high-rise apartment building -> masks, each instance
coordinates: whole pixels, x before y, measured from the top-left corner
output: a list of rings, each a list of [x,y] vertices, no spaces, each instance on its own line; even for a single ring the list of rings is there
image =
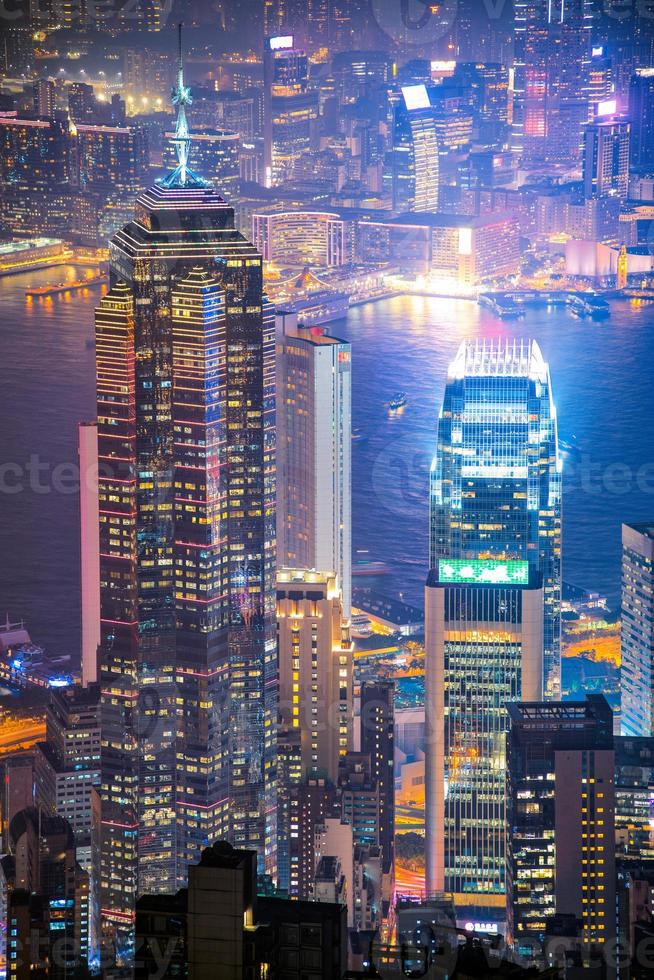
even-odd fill
[[[425,595],[426,635],[426,759],[425,763],[427,890],[452,893],[460,915],[500,922],[504,917],[505,866],[505,736],[508,726],[507,706],[512,702],[543,697],[543,593],[541,572],[525,560],[459,559],[439,559],[429,573]]]
[[[561,460],[558,448],[556,414],[548,367],[535,341],[464,341],[450,367],[438,425],[438,443],[431,473],[430,568],[435,568],[439,560],[487,560],[526,562],[541,573],[544,593],[544,623],[543,696],[557,696],[560,686],[561,506]]]
[[[624,735],[635,736],[654,736],[654,525],[642,524],[622,524],[621,656],[621,730]]]
[[[629,179],[630,123],[626,121],[612,118],[608,119],[600,118],[586,126],[584,132],[584,147],[583,166],[584,196],[588,198],[616,196],[625,199],[628,193]]]
[[[281,569],[277,575],[277,613],[279,688],[279,707],[281,724],[286,728],[299,730],[302,774],[304,778],[323,778],[333,783],[337,782],[340,760],[351,747],[352,731],[352,648],[348,622],[344,619],[337,578],[333,573],[309,570]]]
[[[516,0],[514,7],[514,83],[512,148],[526,164],[556,164],[566,167],[578,165],[581,155],[582,127],[588,120],[589,75],[593,5],[591,0]]]
[[[329,335],[324,329],[303,327],[297,323],[297,315],[281,313],[277,318],[277,554],[279,567],[326,570],[336,572],[345,617],[349,619],[351,604],[351,349],[349,343]]]
[[[393,209],[402,212],[412,212],[437,211],[439,200],[439,127],[438,110],[431,104],[429,88],[423,84],[405,86],[401,90],[401,96],[395,105],[391,148],[386,157],[384,178]]]
[[[134,219],[110,243],[111,287],[96,310],[100,490],[103,865],[103,909],[107,930],[116,933],[117,959],[129,964],[136,894],[174,890],[192,856],[218,832],[258,850],[261,863],[272,862],[274,803],[267,795],[274,785],[276,666],[274,614],[274,322],[263,299],[261,256],[234,228],[234,210],[188,167],[189,139],[185,110],[189,97],[180,60],[176,90],[178,167],[137,199]]]
[[[616,938],[615,897],[615,869],[613,713],[602,695],[590,695],[585,702],[542,702],[511,705],[506,764],[507,836],[507,940],[521,954],[538,959],[548,927],[555,915],[571,916],[581,922],[581,949],[586,966],[594,948],[603,949]]]

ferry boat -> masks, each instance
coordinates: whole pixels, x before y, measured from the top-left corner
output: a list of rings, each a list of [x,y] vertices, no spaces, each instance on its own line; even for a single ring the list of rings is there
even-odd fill
[[[351,617],[350,626],[350,632],[352,637],[360,639],[371,637],[373,631],[371,621],[365,613],[361,612],[354,612]]]
[[[364,443],[368,441],[368,436],[364,433],[358,428],[353,428],[352,430],[351,437],[353,442]]]
[[[394,412],[399,410],[407,404],[407,396],[405,392],[399,392],[392,396],[388,403],[389,411]]]

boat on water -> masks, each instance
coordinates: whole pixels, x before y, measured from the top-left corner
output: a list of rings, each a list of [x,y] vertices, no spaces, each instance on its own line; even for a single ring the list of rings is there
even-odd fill
[[[47,285],[27,288],[24,295],[29,299],[44,298],[48,298],[56,295],[75,292],[94,286],[103,285],[107,283],[107,277],[103,274],[86,277],[88,278],[59,283],[52,285]]]
[[[388,403],[389,411],[394,412],[404,407],[407,403],[407,394],[404,392],[398,392],[392,396]]]
[[[352,576],[365,576],[384,575],[390,572],[389,566],[384,561],[364,560],[359,560],[354,563],[352,567]]]
[[[361,639],[370,637],[373,631],[371,622],[368,616],[362,612],[353,612],[350,622],[350,629],[351,635],[355,638]]]
[[[368,436],[364,433],[358,428],[353,428],[352,430],[351,437],[353,442],[364,443],[368,441]]]

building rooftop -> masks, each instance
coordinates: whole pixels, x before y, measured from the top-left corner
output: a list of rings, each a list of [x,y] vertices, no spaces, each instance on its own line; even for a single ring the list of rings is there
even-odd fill
[[[536,341],[509,339],[488,340],[484,339],[463,340],[448,370],[448,379],[461,379],[465,377],[525,377],[547,385],[549,370]]]

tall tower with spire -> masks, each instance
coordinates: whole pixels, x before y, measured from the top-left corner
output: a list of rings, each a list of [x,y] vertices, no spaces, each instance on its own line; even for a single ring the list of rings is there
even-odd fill
[[[102,727],[102,870],[104,933],[113,944],[117,964],[129,970],[133,952],[134,905],[139,893],[175,891],[202,847],[222,836],[259,851],[261,869],[273,870],[275,705],[274,544],[275,449],[274,428],[274,319],[263,295],[261,255],[235,228],[233,207],[188,167],[191,141],[185,112],[191,96],[185,83],[181,53],[175,90],[177,166],[137,199],[133,219],[110,241],[110,287],[96,313],[100,534]]]

